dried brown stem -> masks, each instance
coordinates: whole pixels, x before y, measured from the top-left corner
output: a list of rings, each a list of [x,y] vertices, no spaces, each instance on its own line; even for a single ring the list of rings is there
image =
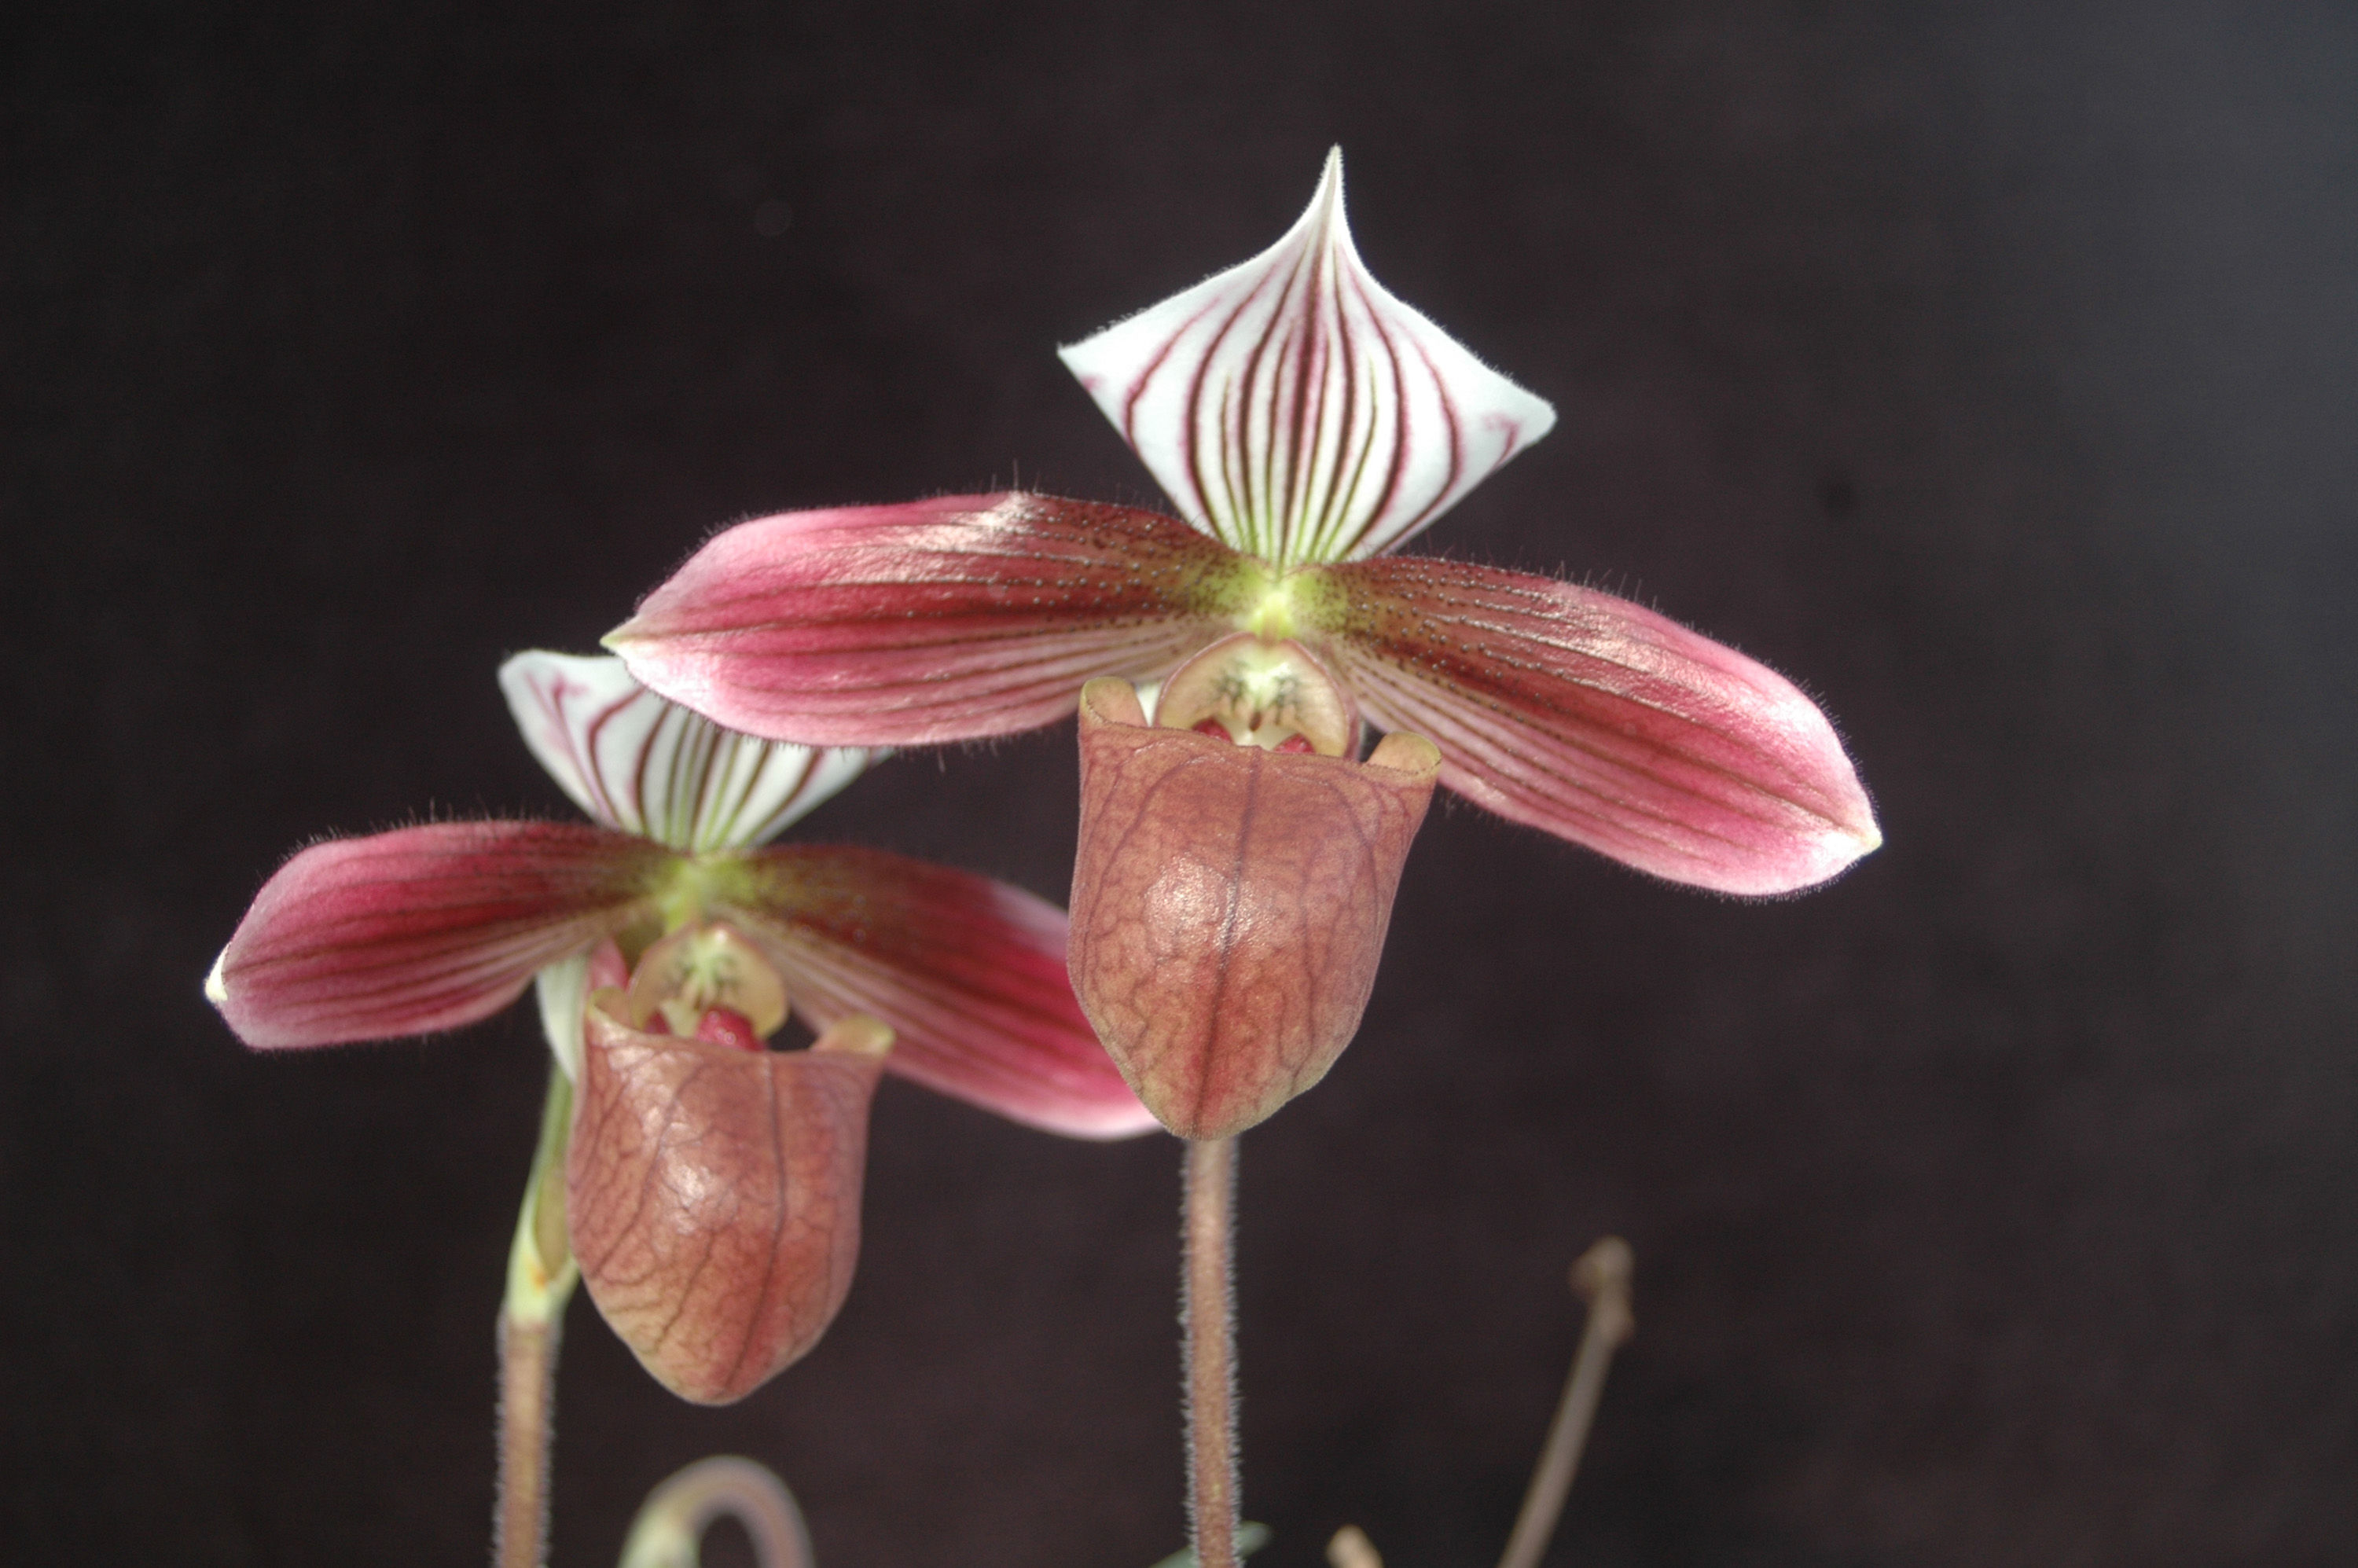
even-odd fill
[[[1589,1303],[1587,1320],[1566,1385],[1499,1568],[1537,1568],[1560,1516],[1578,1465],[1615,1349],[1629,1338],[1636,1326],[1629,1296],[1633,1257],[1626,1242],[1610,1236],[1593,1245],[1572,1267],[1572,1289]]]

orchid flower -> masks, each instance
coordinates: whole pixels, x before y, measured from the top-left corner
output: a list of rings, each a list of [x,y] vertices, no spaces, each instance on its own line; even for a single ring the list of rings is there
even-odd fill
[[[299,852],[264,886],[208,979],[206,992],[246,1044],[268,1050],[427,1033],[467,1025],[508,1005],[535,979],[547,1039],[578,1098],[561,1171],[570,1251],[602,1313],[655,1375],[685,1397],[711,1402],[740,1398],[813,1345],[841,1303],[856,1260],[869,1099],[887,1069],[1034,1127],[1083,1138],[1125,1137],[1154,1124],[1105,1056],[1072,997],[1065,968],[1065,917],[1043,900],[981,877],[871,849],[763,843],[857,776],[871,754],[771,743],[730,733],[641,688],[616,660],[534,652],[509,660],[500,679],[530,749],[597,826],[520,821],[453,821],[322,843]],[[792,1012],[818,1034],[806,1052],[765,1049]]]
[[[1368,275],[1346,225],[1337,151],[1299,222],[1265,253],[1061,351],[1181,514],[1012,492],[784,514],[720,533],[606,640],[648,687],[738,730],[817,745],[921,745],[1008,733],[1079,710],[1084,804],[1073,898],[1072,973],[1081,1002],[1133,1087],[1170,1129],[1199,1140],[1241,1130],[1322,1076],[1357,1028],[1403,859],[1436,782],[1492,810],[1667,880],[1736,895],[1784,894],[1830,879],[1881,841],[1869,803],[1829,722],[1807,696],[1763,665],[1624,599],[1551,579],[1395,551],[1553,424],[1551,406],[1491,370]],[[1390,734],[1361,762],[1366,723]]]

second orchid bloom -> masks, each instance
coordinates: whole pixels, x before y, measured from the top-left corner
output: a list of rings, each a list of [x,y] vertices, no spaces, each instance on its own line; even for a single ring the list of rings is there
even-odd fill
[[[536,982],[548,1040],[574,1089],[562,1167],[552,1167],[548,1232],[534,1248],[546,1268],[570,1254],[600,1312],[666,1387],[700,1402],[739,1399],[815,1344],[843,1301],[856,1260],[870,1100],[886,1070],[1034,1126],[1087,1139],[1129,1136],[1154,1124],[1099,1049],[1065,981],[1064,915],[1039,899],[981,877],[871,849],[763,843],[859,773],[868,754],[775,745],[728,733],[637,687],[616,660],[534,653],[509,661],[501,678],[528,744],[597,826],[513,821],[448,822],[319,844],[297,854],[261,891],[207,980],[207,992],[249,1046],[301,1047],[438,1032],[485,1018]],[[817,1033],[808,1051],[766,1048],[793,1013]]]
[[[1343,215],[1340,157],[1332,157],[1307,211],[1273,248],[1063,353],[1182,514],[1013,492],[790,514],[746,523],[714,538],[608,640],[646,686],[737,730],[820,746],[918,745],[1001,735],[1081,712],[1082,822],[1073,894],[1072,979],[1083,1006],[1132,1088],[1165,1126],[1188,1138],[1223,1137],[1257,1122],[1322,1076],[1356,1031],[1371,986],[1401,865],[1436,782],[1489,808],[1665,879],[1743,896],[1790,892],[1830,879],[1881,842],[1870,805],[1830,724],[1808,697],[1765,666],[1628,600],[1547,578],[1391,552],[1553,424],[1553,414],[1378,285],[1359,260]],[[1366,726],[1391,732],[1362,760]]]

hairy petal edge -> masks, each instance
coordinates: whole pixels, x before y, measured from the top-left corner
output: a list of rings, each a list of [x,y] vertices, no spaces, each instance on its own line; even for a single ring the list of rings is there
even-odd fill
[[[473,1022],[511,1003],[537,972],[622,929],[643,911],[650,887],[675,858],[658,845],[591,826],[481,821],[432,825],[316,845],[297,854],[261,890],[209,976],[206,991],[239,1038],[256,1049],[308,1046],[427,1033]]]
[[[742,524],[714,537],[605,641],[646,687],[737,731],[818,746],[918,745],[1006,734],[1047,724],[1071,711],[1080,685],[1096,675],[1158,673],[1224,629],[1215,622],[1244,592],[1254,568],[1175,520],[1139,509],[1011,492],[780,514]]]
[[[1881,842],[1870,804],[1829,720],[1808,697],[1766,666],[1626,600],[1548,579],[1429,557],[1386,557],[1316,570],[1316,587],[1301,595],[1340,673],[1377,724],[1428,735],[1442,750],[1445,785],[1492,809],[1668,880],[1740,895],[1784,894],[1829,880]]]

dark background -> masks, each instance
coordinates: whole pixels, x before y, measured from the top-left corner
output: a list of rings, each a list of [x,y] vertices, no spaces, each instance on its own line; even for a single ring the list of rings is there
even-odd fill
[[[1312,1568],[1328,1531],[1355,1519],[1400,1568],[1483,1563],[1500,1545],[1577,1330],[1563,1266],[1608,1228],[1636,1245],[1639,1320],[1552,1562],[1563,1564],[2173,1564],[2346,1563],[2358,1521],[2358,1203],[2351,605],[2358,588],[2358,16],[2346,6],[2046,4],[1011,5],[617,10],[420,3],[264,13],[97,7],[2,22],[7,922],[0,1110],[0,1536],[12,1561],[477,1563],[490,1514],[492,1321],[546,1063],[526,1008],[449,1040],[256,1058],[203,1005],[198,981],[261,879],[304,840],[450,813],[569,810],[516,742],[491,677],[514,648],[585,649],[713,527],[765,510],[1023,483],[1139,502],[1150,483],[1050,350],[1264,246],[1293,220],[1336,141],[1374,272],[1563,413],[1561,427],[1426,536],[1433,547],[1627,590],[1788,671],[1826,701],[1878,800],[1889,846],[1828,891],[1749,906],[1658,885],[1462,806],[1435,813],[1411,861],[1368,1024],[1327,1084],[1245,1141],[1241,1290],[1248,1513],[1277,1527],[1269,1568]],[[826,1564],[1145,1566],[1182,1540],[1173,1321],[1175,1147],[1064,1144],[896,1084],[879,1101],[860,1280],[820,1350],[741,1407],[711,1413],[671,1401],[579,1302],[560,1390],[557,1563],[610,1562],[642,1492],[700,1454],[750,1452],[798,1488]],[[801,828],[960,861],[1062,895],[1075,811],[1070,730],[892,763]]]

